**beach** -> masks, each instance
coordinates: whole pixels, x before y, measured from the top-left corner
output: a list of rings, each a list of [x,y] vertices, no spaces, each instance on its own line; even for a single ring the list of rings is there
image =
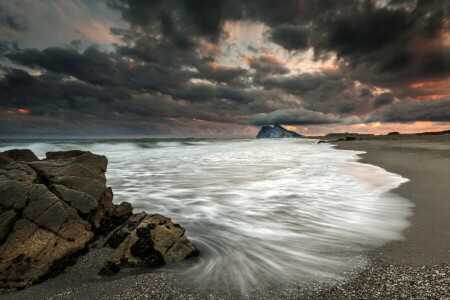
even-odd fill
[[[144,270],[126,270],[111,278],[105,279],[92,272],[100,267],[106,254],[106,250],[91,251],[88,255],[81,257],[77,263],[55,278],[17,293],[1,296],[2,299],[102,299],[278,299],[385,299],[412,298],[447,299],[450,293],[450,221],[448,216],[450,211],[450,135],[430,136],[401,135],[398,136],[366,137],[362,140],[342,141],[334,143],[338,149],[362,151],[360,162],[378,166],[390,172],[398,174],[410,180],[390,191],[409,200],[414,204],[413,213],[408,219],[410,226],[403,233],[405,239],[391,242],[364,253],[368,258],[368,264],[361,269],[355,268],[349,275],[350,280],[336,285],[312,283],[301,288],[276,284],[241,293],[226,292],[220,293],[206,289],[198,290],[189,288],[189,278],[183,278],[165,269],[152,271]],[[317,150],[324,145],[318,144]]]
[[[372,263],[359,275],[353,280],[340,286],[312,295],[310,299],[361,299],[388,298],[449,299],[450,293],[450,135],[400,135],[398,136],[381,136],[365,137],[361,140],[333,142],[338,149],[365,151],[360,156],[360,162],[376,165],[394,173],[400,174],[410,180],[391,191],[408,199],[414,203],[413,214],[409,219],[411,226],[404,232],[405,240],[392,242],[374,250],[369,253]]]
[[[411,226],[404,232],[405,240],[388,244],[374,252],[375,255],[388,261],[408,265],[427,265],[445,263],[450,264],[450,135],[442,135],[440,136],[403,136],[395,138],[387,136],[366,140],[335,143],[338,149],[347,149],[368,152],[361,155],[361,162],[380,166],[388,171],[402,175],[410,180],[392,191],[410,200],[415,204],[413,216],[409,219]]]

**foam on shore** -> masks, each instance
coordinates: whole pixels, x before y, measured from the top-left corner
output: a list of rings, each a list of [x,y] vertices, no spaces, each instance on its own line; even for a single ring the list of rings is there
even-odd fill
[[[194,141],[188,144],[184,140],[148,141],[146,147],[139,141],[109,141],[51,143],[45,142],[35,143],[31,146],[41,156],[47,151],[78,149],[88,150],[108,156],[108,183],[114,190],[115,202],[130,201],[137,210],[166,215],[184,226],[190,239],[197,245],[202,254],[197,261],[183,265],[181,272],[195,284],[245,289],[259,286],[267,282],[306,282],[310,280],[344,278],[346,273],[365,265],[364,252],[390,241],[402,238],[401,232],[409,225],[406,219],[411,213],[411,202],[389,192],[407,179],[377,167],[356,162],[358,152],[338,150],[329,145],[317,145],[315,140],[297,139],[266,140]]]

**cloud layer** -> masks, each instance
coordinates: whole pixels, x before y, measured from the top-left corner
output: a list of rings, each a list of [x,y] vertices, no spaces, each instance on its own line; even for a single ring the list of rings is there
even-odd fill
[[[73,2],[76,19],[65,17],[70,7],[44,0],[40,4],[0,2],[0,23],[7,34],[0,42],[0,114],[2,118],[1,131],[3,135],[37,134],[52,135],[76,134],[83,130],[97,135],[232,136],[254,135],[255,126],[275,123],[306,126],[333,124],[346,125],[377,122],[402,123],[419,121],[450,122],[450,4],[446,1],[429,0],[375,1],[282,1],[275,6],[272,1],[203,0],[157,1],[128,0],[100,1],[94,6],[88,1]],[[74,27],[73,42],[61,44],[59,39],[49,39],[44,44],[39,29],[61,22]],[[48,11],[50,4],[62,12],[57,18],[37,21],[39,16]],[[93,22],[94,15],[98,23],[79,37],[82,20]],[[96,34],[100,42],[95,43]]]

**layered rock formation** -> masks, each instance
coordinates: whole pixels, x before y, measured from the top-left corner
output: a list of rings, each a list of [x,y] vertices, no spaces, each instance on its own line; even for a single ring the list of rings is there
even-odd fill
[[[278,124],[275,124],[274,127],[268,126],[263,126],[258,133],[256,137],[257,138],[275,138],[294,137],[301,137],[303,136],[293,131],[291,131],[287,130]]]
[[[184,235],[184,229],[164,217],[156,215],[150,216],[145,213],[132,215],[132,206],[125,202],[119,205],[112,204],[113,194],[111,188],[107,187],[105,175],[107,164],[106,157],[82,151],[48,152],[45,160],[40,160],[29,150],[12,150],[0,153],[0,293],[21,289],[41,281],[63,269],[70,260],[89,248],[91,242],[103,235],[109,236],[104,244],[116,248],[110,260],[116,272],[121,266],[138,266],[153,267],[168,262],[176,262],[197,253],[195,248]]]

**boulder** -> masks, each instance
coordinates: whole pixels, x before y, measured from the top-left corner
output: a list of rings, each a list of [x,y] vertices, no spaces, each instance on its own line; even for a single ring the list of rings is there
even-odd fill
[[[112,195],[106,186],[105,172],[106,168],[106,158],[88,152],[53,156],[53,158],[40,161],[30,150],[11,150],[0,154],[3,163],[0,170],[0,230],[0,291],[6,292],[24,288],[44,278],[60,267],[61,262],[86,248],[89,242],[94,238],[96,229],[100,226],[101,220],[109,217],[115,210],[115,206],[112,202]]]
[[[170,219],[160,215],[148,215],[143,212],[135,215],[105,238],[104,245],[108,246],[115,249],[112,253],[99,274],[104,275],[110,275],[116,273],[122,267],[158,267],[168,263],[178,262],[199,254],[195,247],[185,236],[185,229],[178,224],[174,224]]]
[[[0,153],[0,294],[25,288],[52,276],[63,270],[69,261],[86,251],[95,240],[105,241],[104,245],[115,248],[108,263],[112,266],[104,269],[102,273],[114,273],[123,266],[136,266],[155,267],[164,263],[177,262],[196,253],[195,247],[185,237],[183,228],[160,215],[132,214],[133,208],[128,202],[114,205],[112,189],[106,186],[106,177],[107,161],[106,157],[83,151],[49,152],[44,160],[39,160],[30,150],[12,150]]]
[[[4,153],[16,161],[24,161],[26,162],[39,160],[37,157],[31,150],[27,149],[12,149],[14,150],[5,151]]]

